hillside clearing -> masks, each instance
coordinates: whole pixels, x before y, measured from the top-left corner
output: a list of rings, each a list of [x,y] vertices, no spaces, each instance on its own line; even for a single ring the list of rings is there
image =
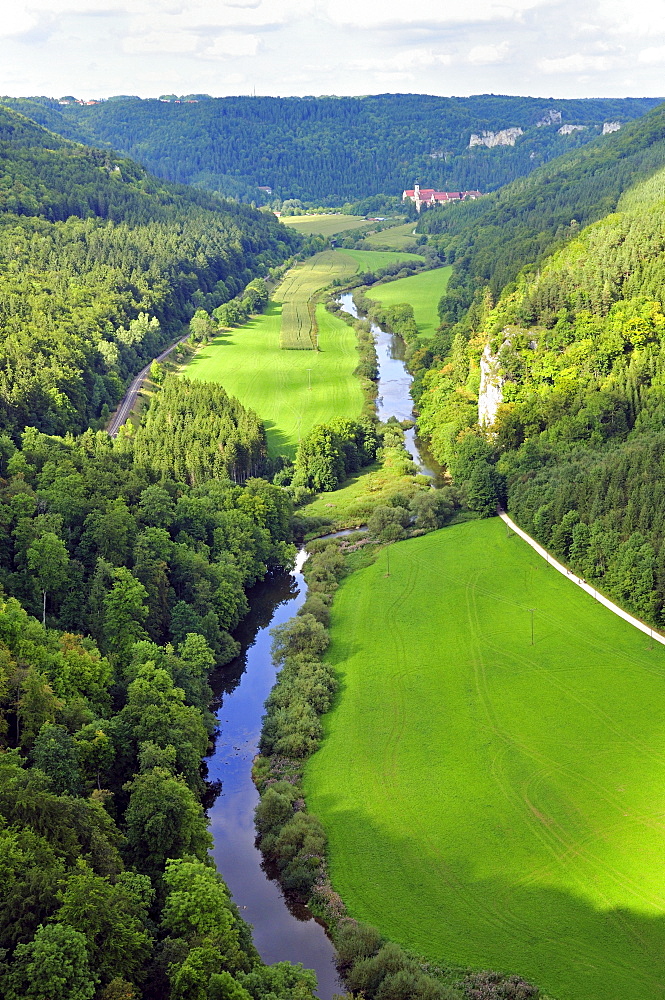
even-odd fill
[[[665,652],[559,575],[497,519],[459,525],[390,547],[390,576],[386,549],[372,565],[344,580],[333,605],[331,660],[339,672],[342,693],[326,720],[324,745],[306,766],[307,806],[322,819],[329,835],[332,880],[354,916],[377,925],[387,936],[435,960],[523,974],[559,1000],[657,1000],[665,977],[665,826],[661,794],[665,783]],[[531,607],[534,611],[534,642],[531,646]]]

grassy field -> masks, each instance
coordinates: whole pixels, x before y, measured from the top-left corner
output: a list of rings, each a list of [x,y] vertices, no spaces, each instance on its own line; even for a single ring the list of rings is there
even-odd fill
[[[293,350],[312,350],[316,345],[316,330],[313,322],[314,310],[313,296],[326,287],[336,278],[344,280],[350,277],[358,271],[374,271],[388,264],[404,259],[407,255],[395,252],[340,250],[327,250],[315,255],[289,270],[273,295],[274,301],[282,304],[281,335],[281,348]]]
[[[306,215],[281,218],[281,222],[295,229],[303,235],[313,235],[332,236],[338,233],[363,227],[371,227],[372,223],[368,222],[361,216],[327,214],[321,215]]]
[[[413,233],[416,226],[416,221],[409,221],[408,223],[390,228],[372,235],[365,237],[367,243],[381,247],[386,246],[393,250],[403,250],[408,247],[416,247]]]
[[[383,550],[376,563],[346,578],[334,599],[330,658],[339,672],[342,694],[325,720],[326,739],[305,770],[307,802],[329,831],[332,881],[354,915],[379,927],[386,935],[435,960],[520,973],[560,1000],[663,1000],[665,977],[665,651],[561,577],[497,519],[460,524]],[[531,607],[534,611],[534,640],[531,645]]]
[[[427,271],[371,288],[368,293],[371,298],[387,306],[408,302],[413,306],[416,323],[420,332],[423,337],[432,337],[439,325],[438,303],[445,290],[453,268],[448,266]]]
[[[294,455],[298,442],[314,425],[339,416],[357,418],[362,411],[363,399],[359,381],[352,375],[358,363],[355,333],[352,328],[329,314],[321,304],[315,308],[320,350],[282,350],[286,336],[293,342],[297,336],[311,345],[310,332],[303,326],[305,316],[310,320],[308,305],[313,294],[336,277],[349,276],[359,270],[373,270],[404,255],[391,253],[336,250],[324,251],[288,272],[266,312],[243,326],[223,333],[199,351],[183,371],[188,377],[219,382],[245,405],[255,410],[266,423],[270,453]]]
[[[244,326],[221,334],[208,346],[200,350],[184,371],[187,377],[222,383],[227,392],[258,413],[266,424],[270,454],[294,455],[299,439],[318,423],[325,422],[336,416],[358,417],[362,409],[363,399],[359,381],[352,375],[358,360],[354,330],[319,306],[317,310],[320,351],[284,351],[280,347],[281,305],[272,302],[264,314],[254,318]]]
[[[274,301],[282,304],[280,339],[282,348],[292,350],[312,350],[316,345],[316,330],[313,321],[315,313],[312,297],[318,292],[329,285],[334,278],[346,279],[352,276],[358,268],[357,262],[339,251],[329,250],[321,252],[290,269],[276,290],[273,296]]]
[[[397,251],[370,251],[347,249],[339,249],[336,253],[349,256],[355,260],[357,264],[357,270],[362,271],[375,271],[389,264],[405,260],[425,260],[421,255],[408,253]]]

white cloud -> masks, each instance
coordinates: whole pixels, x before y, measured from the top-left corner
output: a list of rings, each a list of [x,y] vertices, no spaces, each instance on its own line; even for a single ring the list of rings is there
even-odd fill
[[[646,65],[660,65],[665,63],[665,45],[649,47],[640,51],[637,57],[639,63]]]
[[[128,92],[151,96],[164,92],[207,91],[216,95],[241,92],[243,86],[268,94],[360,94],[396,89],[443,94],[502,93],[562,96],[596,96],[653,95],[665,89],[665,4],[646,0],[445,0],[422,0],[412,5],[397,0],[251,0],[11,0],[0,24],[3,51],[0,66],[0,93],[74,93],[89,97]],[[238,80],[223,70],[225,63],[243,72]]]
[[[256,55],[261,43],[258,35],[237,33],[225,33],[217,36],[211,45],[202,50],[201,55],[207,58],[214,59],[232,57],[252,57]]]
[[[543,72],[551,74],[566,74],[570,73],[587,74],[611,70],[617,61],[610,57],[593,55],[576,52],[565,57],[541,59],[538,63],[538,68]]]
[[[498,44],[478,45],[473,47],[469,52],[467,58],[469,63],[476,66],[485,65],[489,65],[502,62],[507,59],[510,49],[510,45],[506,40]]]
[[[439,0],[420,0],[414,7],[397,0],[385,0],[381,3],[359,3],[355,0],[327,0],[326,8],[329,19],[338,24],[368,28],[379,28],[403,25],[410,25],[438,27],[449,25],[484,22],[519,20],[525,12],[546,4],[549,0],[506,0],[502,3],[489,0],[467,0],[463,3],[443,3]]]
[[[451,65],[452,57],[446,53],[438,53],[430,49],[415,49],[411,48],[395,53],[387,65],[386,56],[362,58],[354,61],[353,66],[362,71],[376,71],[383,78],[387,75],[403,74],[410,70],[415,70],[444,65]]]
[[[175,53],[192,53],[196,51],[199,43],[198,36],[192,32],[172,31],[150,31],[140,34],[131,35],[124,40],[123,47],[128,54],[136,54],[152,52]]]

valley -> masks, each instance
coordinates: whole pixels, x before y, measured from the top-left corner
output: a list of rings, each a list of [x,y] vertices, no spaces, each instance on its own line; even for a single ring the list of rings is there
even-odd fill
[[[342,994],[377,1000],[656,1000],[662,995],[665,831],[662,818],[665,588],[665,110],[652,99],[431,98],[405,94],[360,98],[129,99],[90,103],[10,98],[0,105],[0,836],[7,900],[0,908],[0,993],[17,1000],[329,1000]],[[449,189],[483,188],[482,198],[416,212],[400,193],[417,179]],[[503,510],[586,586],[577,588],[494,515]],[[491,354],[496,406],[489,426],[479,424],[480,358]],[[638,630],[593,599],[600,592],[645,623]],[[132,411],[132,390],[150,375],[140,408]],[[34,968],[47,984],[31,993]]]

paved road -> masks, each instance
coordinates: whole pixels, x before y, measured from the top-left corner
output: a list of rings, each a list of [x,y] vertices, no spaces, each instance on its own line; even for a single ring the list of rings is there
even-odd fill
[[[505,512],[499,510],[499,516],[515,533],[525,541],[556,570],[578,586],[611,611],[659,643],[665,644],[665,637],[648,625],[630,614],[601,594],[591,585],[556,560],[549,552],[515,524]]]
[[[166,349],[143,368],[132,381],[126,394],[106,430],[111,437],[116,437],[120,427],[126,422],[135,403],[139,392],[148,374],[153,361],[162,362],[177,345],[184,342],[188,339],[188,334]]]

